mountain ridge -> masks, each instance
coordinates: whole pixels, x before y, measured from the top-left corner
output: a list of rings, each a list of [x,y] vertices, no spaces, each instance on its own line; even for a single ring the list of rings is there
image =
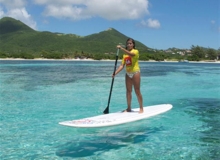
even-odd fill
[[[61,33],[55,33],[48,31],[36,31],[29,27],[25,24],[18,20],[9,17],[5,17],[0,20],[0,34],[1,38],[0,41],[1,45],[0,47],[0,51],[9,53],[26,52],[35,54],[42,51],[55,52],[77,52],[94,53],[92,54],[99,53],[106,53],[115,52],[116,45],[120,43],[124,43],[128,37],[120,32],[113,28],[109,28],[106,30],[100,32],[85,36],[81,36],[71,33],[67,34]],[[148,47],[136,40],[136,45],[140,52],[147,52]]]

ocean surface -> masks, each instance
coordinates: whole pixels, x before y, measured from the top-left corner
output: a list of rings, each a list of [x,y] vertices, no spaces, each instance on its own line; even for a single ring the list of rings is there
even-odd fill
[[[114,61],[61,61],[57,60],[53,61],[42,60],[0,60],[0,159],[3,160],[68,160],[72,159],[83,160],[178,160],[220,160],[220,63],[188,63],[166,62],[140,62],[141,72],[141,90],[144,101],[144,106],[168,103],[173,104],[173,109],[160,115],[143,120],[127,124],[116,126],[93,129],[73,128],[59,125],[57,122],[94,116],[102,114],[107,105],[111,83],[111,77],[114,67]],[[126,109],[125,85],[124,80],[125,71],[123,71],[116,76],[111,99],[110,112],[120,111]],[[132,107],[137,109],[138,105],[136,96],[133,91]]]

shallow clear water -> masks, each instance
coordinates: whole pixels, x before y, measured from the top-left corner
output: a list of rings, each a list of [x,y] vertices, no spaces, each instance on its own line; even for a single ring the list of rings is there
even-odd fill
[[[182,159],[187,160],[192,159],[199,160],[220,159],[220,64],[214,63],[166,63],[160,62],[154,63],[144,62],[140,62],[142,78],[141,88],[145,106],[150,105],[166,103],[172,103],[173,109],[163,114],[147,119],[127,124],[111,127],[92,129],[71,128],[58,125],[58,122],[102,114],[107,104],[111,82],[111,76],[114,66],[114,61],[27,61],[0,61],[0,159],[58,159],[101,160],[116,160],[120,159],[133,160],[143,160],[147,159],[151,160],[173,160]],[[121,72],[115,79],[113,91],[111,99],[110,112],[120,111],[126,108],[125,88],[124,79],[124,72]],[[138,104],[135,94],[133,93],[132,107],[137,108]]]

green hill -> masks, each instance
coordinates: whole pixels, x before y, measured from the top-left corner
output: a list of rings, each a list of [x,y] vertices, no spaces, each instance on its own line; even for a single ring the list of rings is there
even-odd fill
[[[6,17],[4,19],[3,17],[0,21],[0,33],[1,35],[6,34],[8,34],[16,32],[21,32],[23,31],[27,32],[31,32],[35,31],[26,25],[22,23],[18,20],[12,19],[14,18]]]
[[[52,53],[50,52],[68,54],[73,53],[86,53],[97,54],[97,53],[101,54],[115,52],[116,47],[115,46],[119,43],[125,43],[127,36],[123,34],[112,28],[101,32],[83,37],[73,34],[52,33],[47,31],[42,32],[36,31],[32,29],[20,21],[9,17],[5,17],[0,20],[0,52],[12,54],[23,53],[28,53],[34,55],[39,55],[43,53],[41,52]],[[148,48],[140,42],[136,41],[136,46],[141,52],[145,52]]]

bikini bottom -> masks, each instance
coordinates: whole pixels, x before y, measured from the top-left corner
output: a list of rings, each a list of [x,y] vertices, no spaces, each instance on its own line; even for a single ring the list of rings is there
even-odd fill
[[[141,72],[139,71],[135,71],[137,72],[132,72],[130,73],[126,72],[126,73],[130,78],[134,78],[133,77],[135,74]]]

